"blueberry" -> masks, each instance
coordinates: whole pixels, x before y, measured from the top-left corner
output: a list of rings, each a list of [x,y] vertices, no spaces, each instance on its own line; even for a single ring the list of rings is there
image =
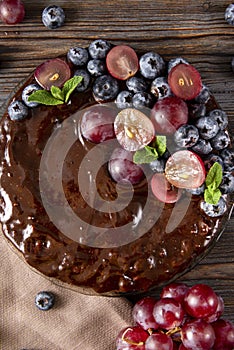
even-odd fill
[[[187,189],[188,192],[194,195],[202,195],[200,194],[204,193],[205,189],[205,184],[202,184],[202,185],[196,188],[191,189]]]
[[[192,119],[197,119],[206,115],[206,105],[202,103],[198,103],[194,102],[196,103],[188,103],[189,117]]]
[[[153,52],[149,52],[141,56],[141,57],[139,61],[141,75],[148,79],[154,79],[159,76],[164,75],[163,74],[165,67],[165,63],[163,59],[159,54]]]
[[[128,108],[132,107],[132,102],[133,94],[129,91],[124,91],[126,90],[122,91],[117,95],[116,100],[117,107],[121,109]]]
[[[222,158],[219,156],[215,154],[211,154],[204,160],[204,164],[207,171],[210,169],[215,162],[219,163],[222,167],[222,168],[224,167]]]
[[[135,94],[134,95],[132,101],[134,107],[139,109],[142,108],[146,107],[149,108],[153,107],[154,101],[155,103],[153,96],[150,94],[146,92],[139,92]]]
[[[58,28],[62,26],[65,20],[65,14],[63,9],[59,6],[55,5],[52,5],[45,8],[44,9],[42,13],[42,21],[45,26],[50,29],[54,29]]]
[[[104,76],[97,77],[93,84],[93,92],[94,96],[97,100],[106,101],[110,100],[115,99],[118,94],[119,90],[119,85],[117,80],[112,77],[108,75],[102,75]]]
[[[195,126],[186,124],[184,125],[183,125],[177,129],[174,135],[174,140],[177,145],[181,147],[190,147],[194,146],[197,142],[199,138],[199,134],[198,130]]]
[[[93,76],[99,76],[103,75],[106,71],[106,65],[104,61],[102,60],[97,59],[93,59],[88,62],[87,67],[88,72]]]
[[[157,159],[149,163],[149,166],[154,173],[163,173],[165,168],[166,160],[164,159]]]
[[[90,56],[94,59],[104,59],[106,56],[108,52],[111,48],[111,44],[110,43],[106,41],[101,39],[97,39],[90,44],[88,49],[89,51]]]
[[[159,99],[172,95],[170,87],[165,77],[157,77],[152,81],[151,88],[150,90],[153,95],[156,96],[157,99]]]
[[[50,292],[46,291],[42,291],[38,293],[35,298],[35,304],[39,310],[46,311],[47,311],[50,309],[54,306],[55,298],[54,294]]]
[[[226,20],[228,24],[233,25],[234,25],[234,4],[231,4],[226,8],[225,13],[225,20]]]
[[[68,61],[69,61],[76,66],[80,67],[85,66],[88,61],[89,57],[89,55],[87,49],[80,47],[73,47],[71,48],[70,48],[67,54]]]
[[[147,90],[148,86],[147,82],[142,78],[134,76],[126,80],[126,85],[128,89],[129,90],[135,94],[136,93],[141,92],[145,92]]]
[[[201,201],[200,206],[201,208],[208,216],[213,217],[217,217],[222,215],[226,212],[227,208],[227,206],[226,202],[223,197],[221,197],[218,203],[219,204],[213,205],[215,204],[210,204],[204,201]]]
[[[219,128],[218,124],[215,119],[208,117],[201,117],[196,121],[195,125],[198,129],[200,135],[203,139],[208,140],[216,136],[219,130]]]
[[[216,150],[223,150],[223,149],[228,147],[230,143],[230,138],[228,133],[224,131],[220,131],[211,141],[211,143],[212,147]]]
[[[224,165],[224,169],[227,171],[234,171],[234,150],[232,149],[225,149],[221,151],[220,155],[223,161]]]
[[[220,186],[220,188],[221,192],[225,194],[234,192],[234,177],[232,173],[225,173],[223,177],[222,182]]]
[[[39,103],[35,102],[28,102],[28,99],[30,95],[36,91],[41,90],[41,87],[39,85],[35,84],[30,84],[25,87],[22,92],[22,99],[25,105],[29,107],[35,107],[39,105]]]
[[[223,110],[219,109],[214,109],[216,110],[212,110],[209,114],[209,117],[213,118],[217,122],[220,129],[221,130],[225,130],[227,128],[228,124],[228,119],[227,115]]]
[[[21,120],[27,117],[28,115],[28,109],[26,105],[23,102],[16,100],[12,102],[11,103],[8,108],[8,113],[11,120],[14,121]]]
[[[202,155],[206,155],[212,152],[213,149],[209,141],[207,141],[209,140],[199,139],[197,143],[192,147],[192,150],[197,153]]]
[[[202,89],[199,94],[194,100],[197,104],[198,103],[206,104],[210,98],[211,94],[209,88],[203,84]]]
[[[172,68],[173,68],[177,65],[182,63],[187,64],[189,64],[189,62],[185,59],[182,57],[178,57],[171,59],[168,63],[168,73],[170,72]]]
[[[84,69],[77,69],[74,73],[75,76],[81,76],[83,78],[80,84],[76,87],[76,91],[81,92],[86,91],[89,86],[91,77],[90,79],[90,77],[89,73]]]

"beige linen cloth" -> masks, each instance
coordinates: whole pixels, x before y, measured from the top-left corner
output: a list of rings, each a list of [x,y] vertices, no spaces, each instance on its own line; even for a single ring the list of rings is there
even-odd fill
[[[19,350],[23,349],[30,350],[115,350],[115,339],[119,331],[124,327],[132,324],[131,309],[130,303],[125,298],[116,298],[97,296],[89,296],[78,293],[54,284],[46,278],[35,272],[24,262],[18,256],[9,246],[0,231],[0,313],[1,320],[0,339],[0,349],[5,350]],[[37,309],[34,303],[34,299],[37,293],[42,290],[51,291],[56,295],[56,302],[54,307],[48,311],[41,311]]]

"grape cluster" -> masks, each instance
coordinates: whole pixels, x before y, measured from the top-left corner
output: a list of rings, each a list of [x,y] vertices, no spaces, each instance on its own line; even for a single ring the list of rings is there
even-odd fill
[[[183,283],[171,283],[163,288],[159,301],[151,296],[144,297],[135,304],[132,311],[133,319],[136,325],[127,327],[121,330],[116,339],[116,349],[119,350],[234,350],[234,325],[229,321],[221,318],[224,310],[224,301],[210,286],[203,284],[199,284],[189,287]]]

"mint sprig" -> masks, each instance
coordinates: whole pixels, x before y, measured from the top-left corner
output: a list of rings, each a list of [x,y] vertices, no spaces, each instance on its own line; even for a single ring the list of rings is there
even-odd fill
[[[57,105],[61,104],[68,103],[70,96],[72,93],[81,82],[83,78],[84,77],[78,76],[74,76],[74,77],[66,81],[62,89],[58,87],[54,86],[51,87],[50,91],[44,90],[38,90],[34,92],[29,96],[28,101],[31,102],[35,102],[46,105]]]
[[[222,167],[218,162],[215,162],[210,169],[207,174],[205,182],[206,186],[206,188],[204,194],[204,199],[207,203],[216,205],[218,203],[220,198],[222,194],[219,188],[220,185],[222,181],[223,176],[223,172]]]
[[[133,162],[137,164],[142,164],[149,163],[157,159],[165,153],[166,149],[166,136],[158,135],[155,140],[151,146],[148,145],[141,149],[135,152],[133,158]]]

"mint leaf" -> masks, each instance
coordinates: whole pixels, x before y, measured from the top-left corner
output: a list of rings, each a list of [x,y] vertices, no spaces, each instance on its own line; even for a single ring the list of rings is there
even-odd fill
[[[205,182],[207,187],[212,187],[213,189],[217,189],[221,183],[222,181],[223,174],[222,167],[218,162],[215,162],[212,166],[208,172]]]
[[[59,99],[55,98],[49,91],[45,90],[37,90],[30,95],[28,99],[29,102],[35,102],[46,105],[54,105],[63,104],[64,102]]]
[[[157,135],[159,136],[156,136],[155,145],[155,147],[157,151],[159,156],[161,156],[165,153],[167,145],[166,142],[166,136],[161,135]]]
[[[82,76],[74,76],[74,77],[65,82],[65,83],[62,90],[64,97],[64,101],[67,103],[69,99],[71,94],[81,82],[83,78]]]
[[[205,188],[204,197],[205,202],[209,203],[210,204],[216,205],[219,201],[220,198],[222,194],[220,190],[218,189],[212,190],[210,190],[209,186],[206,190]]]
[[[149,163],[157,159],[158,158],[158,154],[156,149],[154,147],[146,146],[143,149],[136,151],[133,157],[133,162],[137,164],[140,164]]]
[[[57,99],[59,100],[64,101],[64,95],[60,88],[56,86],[52,86],[50,91],[51,91],[52,96]]]

